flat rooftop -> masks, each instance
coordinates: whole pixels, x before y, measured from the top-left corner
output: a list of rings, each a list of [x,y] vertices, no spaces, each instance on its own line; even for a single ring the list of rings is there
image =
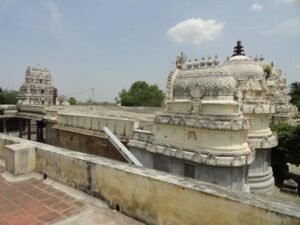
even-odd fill
[[[30,177],[29,176],[20,178],[10,177],[5,171],[3,164],[0,167],[0,225],[40,225],[45,224],[68,225],[98,224],[101,225],[141,225],[143,224],[128,217],[108,207],[105,202],[87,195],[79,191],[63,185],[49,179],[44,180],[42,176]]]
[[[94,116],[109,117],[120,118],[131,119],[137,121],[139,121],[140,127],[149,126],[153,125],[153,120],[156,114],[159,114],[163,112],[163,108],[153,107],[127,107],[115,105],[96,106],[78,105],[73,106],[49,106],[46,110],[52,110],[61,113],[73,115],[87,116]]]
[[[162,108],[154,107],[128,107],[115,105],[99,106],[77,105],[73,105],[75,106],[49,106],[48,109],[53,110],[60,112],[68,113],[72,114],[72,113],[88,115],[93,115],[109,117],[131,118],[132,119],[142,119],[147,120],[152,119],[155,114],[160,113],[161,113],[163,109]]]

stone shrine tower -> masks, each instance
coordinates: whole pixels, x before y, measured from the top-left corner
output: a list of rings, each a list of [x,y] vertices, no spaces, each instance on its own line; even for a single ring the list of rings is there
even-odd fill
[[[153,131],[136,130],[133,137],[129,142],[130,151],[137,157],[144,166],[180,175],[197,179],[242,191],[250,191],[254,193],[267,193],[272,191],[274,186],[274,179],[271,164],[271,151],[277,144],[277,138],[269,127],[279,121],[293,122],[293,118],[297,113],[296,107],[291,104],[287,89],[287,82],[281,71],[273,67],[269,75],[263,57],[252,59],[245,55],[242,43],[238,41],[233,54],[225,63],[220,65],[217,57],[204,59],[187,60],[183,53],[177,57],[176,68],[168,74],[164,105],[164,114],[155,115]]]
[[[49,69],[45,68],[35,67],[28,66],[26,71],[25,82],[20,88],[19,94],[17,98],[19,104],[30,105],[55,105],[57,97],[57,90],[53,87],[52,82],[51,74]]]
[[[273,65],[271,73],[268,77],[267,75],[266,83],[268,88],[266,93],[268,98],[275,109],[275,113],[273,115],[272,119],[272,123],[273,125],[279,122],[287,122],[293,125],[295,116],[297,116],[298,112],[298,110],[296,106],[290,103],[291,98],[288,93],[288,89],[287,80],[280,69],[274,68],[274,66]],[[257,61],[262,60],[257,58],[256,58]]]
[[[249,191],[248,180],[249,165],[254,161],[254,152],[249,147],[247,141],[248,130],[250,126],[248,119],[244,117],[241,111],[242,104],[241,95],[234,78],[219,66],[217,56],[213,60],[209,57],[207,61],[203,58],[202,60],[189,60],[186,64],[178,60],[176,69],[170,73],[167,83],[165,102],[165,113],[155,117],[153,132],[137,131],[129,143],[130,150],[145,166],[156,169],[209,182],[240,191]]]
[[[271,149],[277,145],[277,140],[270,128],[271,119],[274,112],[274,108],[267,97],[267,88],[265,75],[262,66],[257,62],[245,56],[243,48],[240,41],[238,41],[231,58],[222,66],[224,70],[231,74],[237,80],[237,88],[242,92],[242,111],[244,115],[250,119],[251,125],[248,134],[248,142],[256,151],[254,162],[250,165],[248,181],[252,193],[264,193],[272,190],[274,186],[274,181],[271,163]]]

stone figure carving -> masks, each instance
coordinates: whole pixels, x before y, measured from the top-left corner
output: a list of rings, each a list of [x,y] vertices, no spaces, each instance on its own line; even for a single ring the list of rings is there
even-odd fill
[[[200,112],[201,104],[201,99],[199,98],[195,98],[193,99],[192,108],[192,112],[196,114],[198,114]]]
[[[182,69],[184,64],[185,63],[187,58],[182,51],[178,57],[177,55],[176,66],[178,69]]]

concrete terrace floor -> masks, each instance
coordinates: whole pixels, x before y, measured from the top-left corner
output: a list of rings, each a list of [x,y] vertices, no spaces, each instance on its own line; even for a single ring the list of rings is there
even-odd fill
[[[104,225],[142,225],[143,223],[138,222],[122,214],[112,210],[102,201],[91,197],[83,193],[60,184],[53,181],[43,180],[41,175],[39,179],[31,178],[20,181],[13,180],[14,178],[6,172],[3,165],[0,165],[0,225],[36,225],[45,224],[68,225],[91,225],[95,224]]]

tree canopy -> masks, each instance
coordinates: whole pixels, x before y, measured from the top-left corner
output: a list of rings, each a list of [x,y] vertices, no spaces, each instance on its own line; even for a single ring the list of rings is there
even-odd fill
[[[17,103],[17,99],[18,91],[5,89],[4,91],[0,86],[0,104],[15,104]]]
[[[299,166],[300,162],[300,123],[294,126],[286,123],[279,123],[272,128],[276,133],[278,137],[278,146],[272,150],[272,165],[275,178],[277,183],[281,183],[285,176],[284,174],[288,172],[288,168],[287,163],[290,163]]]
[[[124,89],[118,94],[118,98],[116,98],[116,101],[121,103],[121,105],[126,106],[145,106],[160,107],[164,97],[163,91],[159,89],[159,87],[155,84],[149,85],[147,82],[143,81],[135,81],[128,90]]]
[[[68,101],[70,104],[71,105],[77,105],[77,101],[75,97],[70,97],[68,100]]]
[[[268,78],[271,74],[272,72],[272,66],[269,64],[265,64],[263,67],[264,72],[266,73],[266,77]]]
[[[294,164],[298,166],[300,163],[300,124],[295,125],[295,126],[287,124],[288,123],[279,123],[274,126],[273,129],[276,133],[278,136],[278,145],[275,150],[281,157],[278,159],[282,162],[280,163],[285,163],[290,162],[288,163]]]
[[[300,82],[293,82],[292,84],[291,82],[290,89],[291,103],[297,106],[299,111],[300,109]]]

